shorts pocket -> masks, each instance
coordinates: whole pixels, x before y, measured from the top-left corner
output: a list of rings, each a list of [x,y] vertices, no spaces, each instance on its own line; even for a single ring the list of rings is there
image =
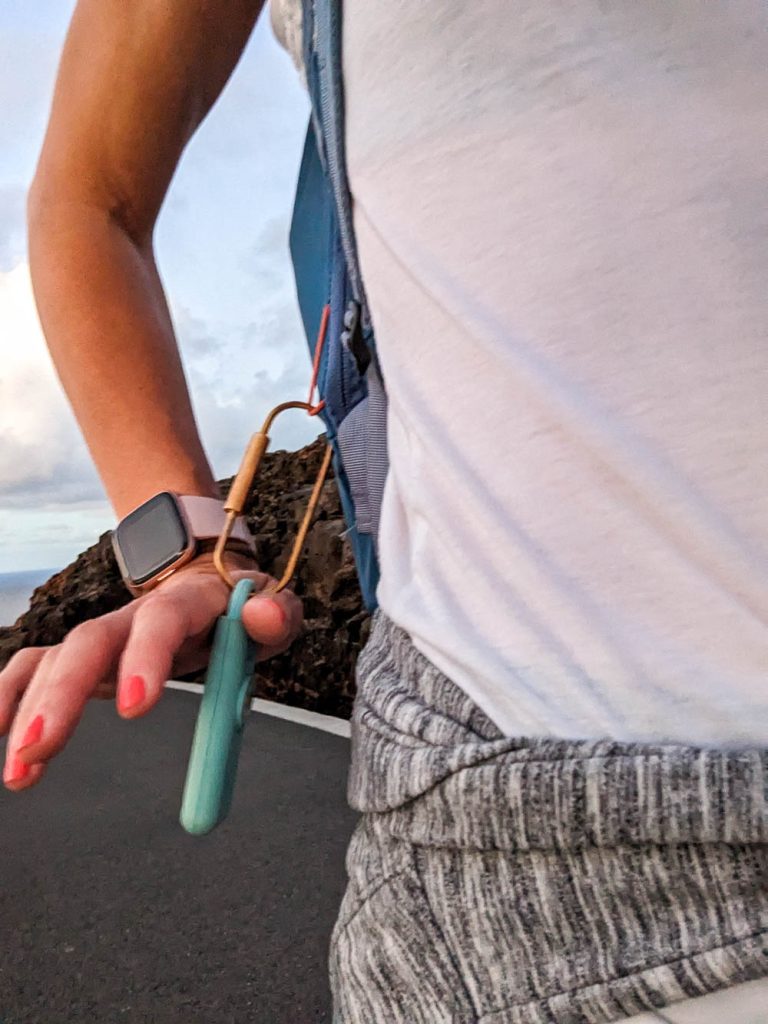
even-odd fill
[[[331,941],[330,978],[337,1024],[476,1024],[477,1018],[461,978],[427,902],[415,867],[411,865],[383,878],[364,893],[356,891],[354,883],[349,885]]]

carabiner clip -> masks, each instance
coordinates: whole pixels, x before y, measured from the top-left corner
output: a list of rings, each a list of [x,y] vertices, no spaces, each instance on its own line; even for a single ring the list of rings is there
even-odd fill
[[[214,564],[222,579],[230,589],[234,589],[235,583],[223,561],[225,548],[237,517],[242,514],[249,492],[270,442],[269,431],[278,415],[289,409],[302,409],[311,414],[316,407],[309,402],[293,401],[280,404],[269,413],[261,429],[252,436],[236,476],[231,486],[224,506],[226,517],[224,529],[218,539],[213,555]],[[282,576],[276,585],[267,588],[263,593],[277,593],[289,584],[293,576],[315,511],[317,507],[332,458],[332,446],[328,444],[300,527],[297,533],[288,563]]]

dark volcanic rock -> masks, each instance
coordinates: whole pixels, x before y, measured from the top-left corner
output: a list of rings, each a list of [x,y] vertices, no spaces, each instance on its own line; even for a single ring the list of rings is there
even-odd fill
[[[369,620],[362,603],[351,550],[342,535],[345,527],[334,480],[327,481],[299,566],[293,590],[303,598],[306,629],[289,651],[259,666],[254,695],[348,718],[354,693],[354,665],[359,651],[367,636]],[[71,564],[34,591],[29,610],[10,627],[0,628],[0,668],[20,647],[58,644],[75,625],[126,604],[131,598],[120,577],[109,540],[108,532]],[[323,453],[322,439],[298,452],[277,451],[266,455],[244,513],[256,539],[262,568],[279,577],[289,556],[295,531],[303,514]],[[203,682],[205,671],[182,678]],[[218,482],[225,496],[231,482],[231,478]]]

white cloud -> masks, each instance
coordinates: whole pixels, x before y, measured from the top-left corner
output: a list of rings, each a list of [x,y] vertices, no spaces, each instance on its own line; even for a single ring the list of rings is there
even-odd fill
[[[0,510],[0,573],[34,569],[57,569],[69,564],[83,551],[95,542],[101,534],[115,526],[115,517],[108,502],[104,501],[89,508],[70,510],[57,507],[39,508],[35,506],[25,507],[22,515],[19,509]]]
[[[103,492],[76,422],[56,375],[45,343],[33,300],[28,264],[21,263],[8,273],[0,273],[0,500],[4,506],[23,506],[31,503],[79,504],[103,499]]]
[[[65,566],[114,524],[114,517],[53,367],[36,313],[27,263],[20,263],[12,271],[0,274],[0,572]]]
[[[0,507],[17,508],[56,506],[63,511],[103,506],[105,494],[50,358],[35,309],[27,263],[23,263],[0,276]],[[273,405],[289,399],[304,398],[309,378],[309,358],[296,358],[295,348],[288,353],[265,343],[264,332],[276,335],[290,318],[288,309],[272,324],[250,324],[224,338],[205,323],[182,310],[175,313],[181,349],[203,441],[217,476],[226,476],[235,471],[248,440]],[[273,432],[275,447],[297,447],[315,438],[321,426],[298,413],[286,415]]]
[[[0,272],[10,271],[23,257],[25,246],[25,190],[20,186],[0,186]]]
[[[294,304],[279,305],[274,299],[264,301],[265,309],[258,322],[248,323],[237,329],[214,326],[191,315],[183,308],[174,311],[174,320],[193,405],[201,436],[215,475],[219,478],[235,473],[251,434],[258,429],[273,406],[285,401],[306,399],[310,375],[310,363],[306,348],[300,349]],[[278,419],[272,434],[272,448],[298,448],[311,441],[321,432],[322,425],[296,411]]]

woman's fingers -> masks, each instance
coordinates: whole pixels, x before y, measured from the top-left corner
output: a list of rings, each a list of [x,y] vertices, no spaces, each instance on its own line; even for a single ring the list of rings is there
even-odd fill
[[[217,618],[225,611],[230,592],[211,565],[205,565],[169,580],[146,597],[147,606],[133,628],[121,660],[118,690],[118,709],[124,717],[136,717],[152,707],[161,694],[165,681],[179,675],[184,675],[205,666],[209,660],[212,637]],[[147,700],[141,701],[141,685],[134,680],[137,675],[146,683]],[[128,698],[128,682],[132,678],[135,703],[132,709]]]
[[[204,563],[170,578],[148,594],[115,611],[77,626],[58,646],[46,648],[28,648],[16,654],[0,676],[0,735],[10,728],[3,779],[7,788],[18,790],[34,785],[44,773],[46,762],[65,746],[79,721],[89,697],[116,689],[118,712],[126,719],[144,714],[159,700],[165,683],[177,665],[187,662],[204,665],[209,657],[212,628],[225,609],[231,593],[212,567]],[[255,594],[243,607],[243,621],[247,631],[259,646],[259,661],[286,649],[301,630],[303,622],[302,603],[292,592]],[[234,578],[252,577],[258,590],[274,582],[261,573],[240,570],[232,573]]]
[[[166,680],[171,676],[171,667],[177,650],[189,636],[194,634],[195,613],[202,600],[194,585],[169,591],[148,595],[145,602],[134,615],[131,629],[120,660],[117,691],[117,710],[123,718],[134,718],[146,713],[161,697]]]
[[[287,649],[301,631],[303,624],[303,610],[301,601],[290,591],[285,590],[276,594],[267,592],[250,598],[243,606],[242,619],[249,636],[259,644],[258,661],[263,660]]]
[[[29,647],[16,652],[10,659],[5,667],[0,673],[0,736],[5,735],[10,728],[18,702],[43,657],[50,648],[46,647]]]
[[[47,766],[44,762],[31,765],[21,763],[17,765],[12,765],[13,777],[4,778],[5,787],[12,791],[19,791],[30,787],[36,784],[45,773]],[[9,770],[6,766],[6,775]]]
[[[19,765],[34,765],[48,760],[63,749],[80,720],[84,707],[99,682],[114,671],[116,657],[128,632],[130,617],[122,610],[83,623],[72,630],[61,644],[49,649],[40,662],[20,701],[9,736],[4,781],[31,785],[36,780],[33,772],[21,777]]]

